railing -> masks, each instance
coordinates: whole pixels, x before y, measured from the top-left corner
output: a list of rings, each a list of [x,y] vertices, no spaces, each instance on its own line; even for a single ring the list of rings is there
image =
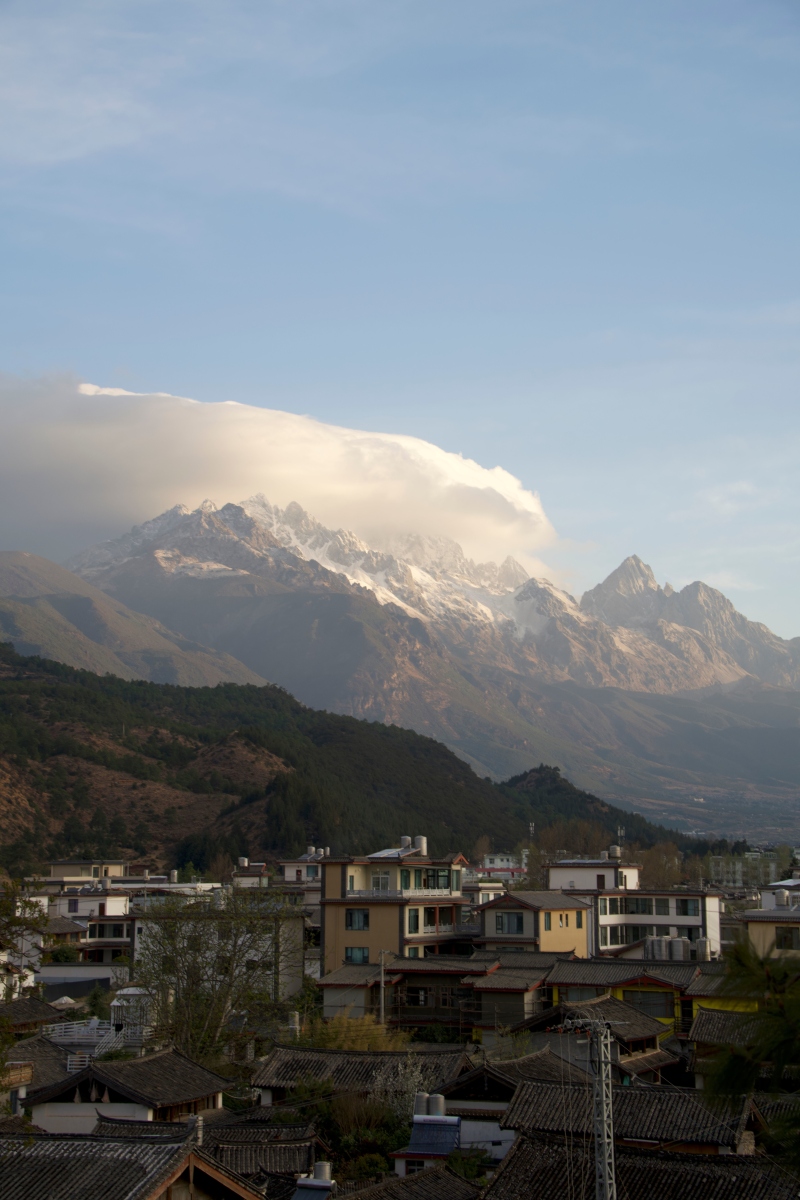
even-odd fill
[[[456,933],[464,935],[472,935],[479,934],[481,929],[480,922],[475,922],[473,923],[457,923],[452,927]]]
[[[101,1042],[112,1030],[112,1024],[107,1021],[87,1021],[78,1022],[66,1022],[43,1026],[41,1031],[44,1036],[57,1043],[84,1042]]]
[[[428,898],[450,898],[461,895],[461,891],[454,891],[450,889],[416,888],[406,889],[347,889],[346,898],[395,898],[419,899]]]
[[[75,1073],[83,1070],[90,1065],[93,1057],[88,1054],[82,1053],[68,1056],[67,1065],[67,1069],[68,1073]]]
[[[94,1052],[94,1057],[99,1057],[104,1054],[114,1051],[122,1047],[126,1041],[124,1030],[117,1031],[112,1028],[108,1034],[96,1045]]]

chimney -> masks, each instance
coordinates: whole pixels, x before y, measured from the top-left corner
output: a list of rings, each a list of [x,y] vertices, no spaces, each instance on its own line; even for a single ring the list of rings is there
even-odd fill
[[[169,874],[169,882],[172,884],[177,884],[178,880],[178,871],[173,869]]]
[[[427,836],[416,836],[414,840],[414,846],[419,851],[422,856],[427,856],[428,852],[427,843]]]

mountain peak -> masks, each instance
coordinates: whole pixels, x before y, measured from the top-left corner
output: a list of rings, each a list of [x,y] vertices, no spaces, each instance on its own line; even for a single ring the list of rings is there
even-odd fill
[[[605,580],[582,596],[580,606],[583,611],[614,626],[635,624],[658,615],[666,595],[658,584],[651,568],[636,555],[630,555]]]

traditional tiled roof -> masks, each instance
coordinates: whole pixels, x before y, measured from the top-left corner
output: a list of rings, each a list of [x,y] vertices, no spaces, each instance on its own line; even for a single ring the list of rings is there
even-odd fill
[[[313,1139],[291,1142],[278,1141],[266,1143],[216,1143],[208,1152],[226,1168],[244,1177],[254,1176],[263,1171],[274,1174],[298,1174],[311,1172],[315,1161],[315,1148]]]
[[[408,1051],[349,1051],[330,1049],[289,1047],[279,1046],[272,1050],[265,1059],[255,1065],[251,1080],[253,1086],[263,1088],[293,1088],[301,1079],[332,1080],[336,1091],[369,1089],[378,1075],[389,1065],[401,1065],[408,1056]],[[413,1052],[422,1062],[432,1081],[442,1083],[456,1077],[467,1065],[466,1055],[461,1048],[447,1048]]]
[[[0,1137],[16,1134],[44,1134],[46,1131],[38,1126],[26,1120],[23,1116],[17,1115],[0,1115]]]
[[[3,1200],[108,1200],[148,1200],[161,1193],[168,1180],[178,1172],[191,1154],[200,1166],[226,1178],[234,1195],[258,1200],[263,1194],[188,1140],[175,1140],[164,1138],[111,1140],[90,1136],[26,1135],[0,1138],[0,1174]]]
[[[690,1089],[614,1087],[613,1104],[615,1138],[623,1140],[653,1142],[657,1144],[678,1143],[725,1146],[735,1148],[741,1136],[749,1107],[744,1101],[733,1101],[713,1106],[701,1098],[702,1094]],[[555,1084],[533,1082],[520,1084],[502,1122],[503,1127],[533,1134],[570,1133],[590,1136],[594,1125],[591,1088],[570,1087],[565,1100],[565,1089]]]
[[[155,1108],[191,1102],[222,1091],[228,1086],[229,1081],[193,1061],[174,1049],[167,1049],[139,1058],[123,1061],[94,1061],[84,1070],[69,1077],[69,1087],[74,1088],[85,1080],[96,1081],[101,1087],[110,1087],[135,1101]],[[63,1082],[29,1093],[29,1102],[42,1103],[55,1098],[63,1089]]]
[[[602,996],[595,999],[575,1002],[565,1001],[551,1009],[533,1016],[520,1023],[515,1029],[545,1026],[550,1027],[559,1025],[566,1020],[601,1020],[608,1023],[615,1038],[625,1042],[640,1039],[658,1037],[666,1032],[665,1025],[633,1006],[612,996]]]
[[[495,962],[504,967],[514,967],[518,966],[544,968],[548,969],[552,967],[558,962],[569,961],[573,959],[575,954],[571,951],[557,952],[539,952],[520,947],[519,949],[504,948],[495,950],[476,949],[467,961],[472,963],[483,962],[488,963]]]
[[[182,1141],[189,1135],[190,1127],[187,1123],[160,1121],[141,1121],[104,1116],[99,1118],[91,1133],[93,1137],[109,1138],[115,1140],[125,1139],[156,1138]]]
[[[574,1064],[569,1062],[553,1051],[548,1046],[541,1050],[514,1060],[500,1060],[491,1064],[494,1069],[515,1083],[526,1081],[540,1081],[545,1082],[586,1084],[588,1074]]]
[[[638,980],[680,988],[687,988],[699,970],[696,963],[674,963],[632,960],[599,959],[579,959],[555,964],[548,978],[548,983],[561,986],[597,986],[614,987]]]
[[[495,907],[507,907],[509,903],[518,903],[526,907],[541,910],[589,909],[591,904],[577,896],[569,895],[559,890],[549,890],[532,891],[514,890],[481,906],[482,910]]]
[[[727,968],[724,962],[712,962],[699,964],[699,972],[685,990],[685,995],[702,997],[719,995],[723,989],[727,979]]]
[[[484,977],[465,977],[461,982],[472,984],[474,991],[510,991],[523,992],[533,989],[542,983],[547,978],[547,968],[526,968],[514,969],[510,967],[501,967]]]
[[[681,1061],[678,1055],[671,1053],[667,1050],[659,1050],[623,1058],[618,1065],[622,1072],[632,1075],[643,1075]]]
[[[752,1041],[753,1035],[757,1027],[758,1020],[755,1014],[740,1013],[710,1009],[700,1007],[689,1032],[689,1039],[697,1043],[719,1046],[730,1046],[745,1045]]]
[[[380,981],[380,968],[374,965],[346,964],[326,974],[318,982],[318,986],[327,987],[349,987],[370,986]],[[391,964],[387,961],[387,970],[391,970]]]
[[[786,923],[796,925],[800,924],[800,908],[777,907],[772,909],[760,910],[747,910],[741,914],[741,918],[745,923],[762,922],[774,924]]]
[[[57,1045],[42,1035],[37,1035],[21,1040],[8,1049],[6,1057],[8,1062],[31,1062],[33,1068],[32,1079],[28,1089],[29,1093],[37,1089],[54,1084],[68,1077],[67,1061],[69,1056],[66,1049]]]
[[[478,1185],[465,1179],[445,1165],[438,1166],[404,1177],[397,1177],[358,1191],[358,1200],[477,1200],[481,1190]]]
[[[63,1017],[61,1011],[38,999],[32,997],[28,997],[0,1004],[0,1022],[8,1023],[12,1028],[24,1025],[35,1024],[48,1024],[61,1021]]]
[[[86,934],[86,927],[75,922],[66,917],[56,916],[48,920],[46,928],[46,932],[51,935],[78,933],[79,934]]]
[[[627,1200],[787,1200],[796,1197],[796,1184],[786,1176],[773,1175],[764,1169],[763,1160],[735,1155],[708,1155],[628,1150],[615,1151],[617,1194]],[[554,1197],[570,1196],[575,1200],[595,1200],[594,1149],[590,1138],[585,1144],[521,1137],[514,1144],[484,1193],[485,1200],[550,1200]]]

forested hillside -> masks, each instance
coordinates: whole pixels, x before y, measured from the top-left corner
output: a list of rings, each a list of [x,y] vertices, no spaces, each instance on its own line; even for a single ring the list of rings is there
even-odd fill
[[[531,820],[539,829],[557,819],[591,820],[603,826],[612,839],[620,820],[643,846],[664,838],[665,831],[573,787],[554,769],[542,766],[500,785],[481,778],[442,744],[407,730],[308,709],[278,687],[226,684],[201,689],[103,677],[37,658],[21,657],[5,643],[0,645],[0,864],[13,873],[35,869],[51,856],[119,852],[150,867],[192,864],[205,870],[218,852],[266,857],[296,852],[309,843],[330,846],[333,853],[370,851],[397,842],[401,834],[427,834],[432,851],[460,849],[467,853],[486,836],[495,848],[512,847],[527,839]]]

